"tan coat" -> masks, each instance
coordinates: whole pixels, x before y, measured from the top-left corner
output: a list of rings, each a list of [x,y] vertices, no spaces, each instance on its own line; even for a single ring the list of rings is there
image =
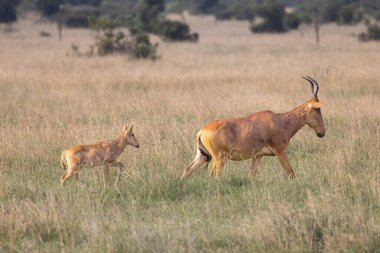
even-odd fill
[[[303,104],[286,113],[276,113],[269,111],[262,111],[243,118],[233,118],[213,121],[205,125],[197,134],[197,154],[194,160],[185,169],[183,173],[182,178],[190,176],[197,168],[213,159],[215,164],[210,175],[218,176],[225,163],[228,159],[236,161],[250,159],[252,159],[251,170],[253,175],[257,175],[258,167],[263,156],[271,156],[276,155],[290,178],[296,177],[289,163],[286,152],[290,139],[306,124],[310,126],[316,133],[318,137],[322,137],[326,134],[320,109],[321,105],[317,97],[318,85],[316,83],[316,91],[312,93],[314,97]],[[312,91],[314,87],[313,79],[306,78],[312,85]]]

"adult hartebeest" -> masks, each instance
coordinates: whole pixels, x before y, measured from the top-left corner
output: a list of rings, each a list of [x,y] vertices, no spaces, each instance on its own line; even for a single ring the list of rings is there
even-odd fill
[[[307,76],[302,77],[310,83],[312,92],[312,98],[303,104],[286,113],[274,113],[270,111],[262,111],[243,118],[237,118],[218,120],[209,123],[197,133],[197,153],[195,158],[190,165],[186,167],[181,178],[189,176],[197,169],[204,164],[209,162],[214,158],[214,164],[210,176],[218,176],[225,163],[228,159],[236,161],[250,159],[252,158],[251,169],[253,176],[257,174],[260,163],[263,156],[272,156],[276,155],[290,178],[294,179],[295,175],[287,158],[286,152],[290,139],[306,124],[310,126],[316,133],[318,137],[324,137],[325,131],[321,112],[320,108],[322,104],[319,102],[318,95],[319,85],[315,80]]]
[[[101,142],[97,144],[73,146],[63,152],[60,161],[62,169],[67,169],[65,173],[61,177],[61,185],[64,185],[67,179],[74,175],[77,179],[80,168],[85,166],[90,167],[99,166],[103,166],[103,181],[105,186],[107,184],[109,171],[109,167],[113,166],[119,169],[117,178],[115,182],[115,186],[117,185],[124,165],[120,162],[116,161],[128,144],[136,148],[139,148],[139,144],[134,134],[132,125],[129,129],[125,125],[117,137],[117,138],[109,142]]]

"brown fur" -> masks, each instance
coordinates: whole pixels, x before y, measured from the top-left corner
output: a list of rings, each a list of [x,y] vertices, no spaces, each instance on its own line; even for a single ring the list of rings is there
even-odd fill
[[[61,185],[64,185],[66,180],[72,176],[78,177],[78,173],[81,167],[88,166],[86,167],[103,166],[103,177],[104,185],[107,185],[109,170],[110,165],[119,168],[118,176],[115,182],[116,186],[118,182],[124,165],[120,162],[116,161],[128,144],[138,148],[139,144],[133,133],[133,125],[129,129],[125,125],[119,134],[116,139],[110,142],[101,142],[97,144],[73,146],[63,152],[60,161],[62,169],[67,169],[65,173],[61,177]]]
[[[225,163],[228,159],[236,161],[241,160],[252,159],[251,171],[254,176],[257,174],[259,165],[263,156],[271,156],[276,155],[290,178],[294,178],[295,174],[290,165],[285,151],[287,149],[290,139],[306,124],[310,126],[320,138],[326,135],[320,108],[322,104],[315,98],[311,98],[310,100],[288,112],[284,113],[274,113],[270,111],[262,111],[243,118],[237,118],[218,120],[209,123],[200,130],[197,135],[198,151],[197,155],[193,162],[185,168],[182,178],[189,176],[202,165],[210,160],[206,157],[210,154],[214,161],[214,165],[210,175],[218,176]]]

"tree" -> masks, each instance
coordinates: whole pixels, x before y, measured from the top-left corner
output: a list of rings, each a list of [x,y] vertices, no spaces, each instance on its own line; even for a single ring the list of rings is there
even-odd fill
[[[161,14],[164,10],[165,6],[164,5],[164,1],[162,0],[138,0],[135,10],[135,25],[137,29],[142,31],[149,32],[154,32],[158,23]]]
[[[102,2],[102,0],[66,0],[65,2],[72,5],[86,5],[99,6]]]
[[[355,11],[354,6],[350,5],[351,6],[344,6],[338,10],[337,20],[338,24],[351,24],[355,22]]]
[[[218,9],[219,4],[219,0],[195,0],[193,1],[194,7],[194,12],[197,13],[206,14],[210,14],[214,12]]]
[[[17,0],[0,0],[0,23],[6,23],[10,25],[17,20],[17,15],[16,8],[19,3],[19,1]]]
[[[254,18],[255,14],[255,5],[253,1],[249,0],[238,0],[240,1],[227,2],[220,4],[215,14],[216,19],[221,20],[231,19],[244,20],[251,20]]]
[[[58,13],[59,9],[59,7],[63,2],[63,0],[37,0],[36,4],[39,11],[45,16],[50,17]]]
[[[309,0],[307,1],[306,1],[303,7],[303,11],[307,13],[310,17],[313,24],[314,24],[314,28],[316,36],[316,43],[319,44],[320,40],[320,33],[319,35],[320,28],[320,24],[323,20],[323,16],[324,14],[323,12],[325,1],[321,0]]]
[[[263,18],[264,22],[260,24],[256,25],[252,24],[251,28],[252,32],[285,32],[286,30],[284,26],[285,8],[284,4],[282,4],[280,0],[270,0],[262,4],[257,7],[257,15]]]

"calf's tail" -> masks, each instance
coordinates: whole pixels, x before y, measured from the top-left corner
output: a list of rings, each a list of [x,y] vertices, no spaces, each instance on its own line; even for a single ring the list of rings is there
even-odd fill
[[[60,160],[60,164],[62,169],[66,170],[65,159],[65,152],[66,151],[62,152]]]

